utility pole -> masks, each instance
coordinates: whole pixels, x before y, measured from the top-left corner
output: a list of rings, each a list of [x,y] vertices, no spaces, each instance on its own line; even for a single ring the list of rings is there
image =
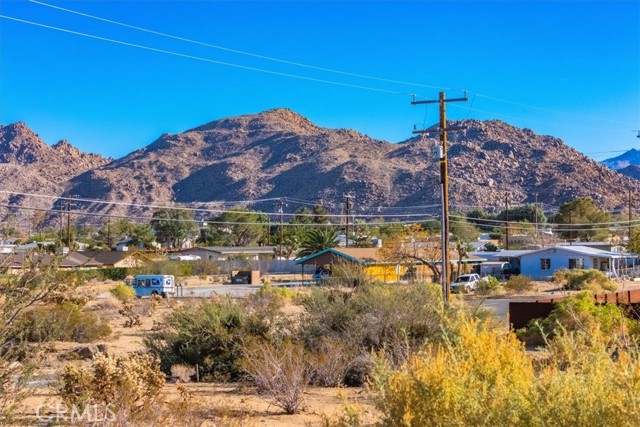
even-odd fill
[[[632,203],[631,192],[629,189],[628,196],[628,243],[631,243],[632,235],[632,224],[631,226],[632,220]]]
[[[465,126],[457,127],[447,127],[446,118],[446,102],[468,101],[467,92],[465,90],[464,97],[447,99],[444,92],[440,92],[438,100],[431,100],[415,101],[415,95],[411,105],[438,103],[440,116],[439,128],[435,130],[414,130],[413,134],[424,134],[434,132],[439,132],[440,146],[439,158],[440,170],[441,196],[441,225],[442,275],[441,279],[442,283],[443,297],[445,306],[449,305],[450,296],[449,275],[449,220],[448,216],[449,208],[448,185],[447,144],[447,132],[452,131],[465,129]]]
[[[505,249],[509,251],[509,211],[508,198],[508,194],[509,193],[505,194]]]
[[[538,193],[535,193],[534,212],[535,230],[535,234],[537,240],[538,232],[538,222],[537,213],[538,197]]]
[[[111,220],[110,215],[107,220],[107,242],[109,250],[113,249],[112,248],[111,231],[110,224],[111,226]]]
[[[68,198],[67,201],[66,207],[67,213],[67,243],[69,248],[71,249],[72,245],[71,244],[71,240],[72,236],[71,229],[71,202]]]
[[[283,211],[284,203],[282,198],[279,198],[277,204],[279,211],[280,226],[279,229],[279,257],[282,258],[283,250],[282,248],[283,244]]]
[[[348,234],[349,232],[349,219],[354,205],[353,204],[353,199],[352,201],[353,196],[349,195],[345,195],[345,197],[346,220],[345,237],[346,238],[345,243],[345,247],[349,248],[349,238]]]

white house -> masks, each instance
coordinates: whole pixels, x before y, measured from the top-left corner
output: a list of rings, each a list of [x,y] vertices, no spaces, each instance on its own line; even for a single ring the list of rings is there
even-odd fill
[[[544,280],[548,279],[553,275],[555,271],[563,269],[595,269],[603,271],[610,275],[616,276],[619,270],[625,266],[625,260],[633,256],[628,254],[606,251],[584,246],[555,246],[537,250],[529,251],[520,255],[520,270],[522,275],[530,277],[536,280]]]

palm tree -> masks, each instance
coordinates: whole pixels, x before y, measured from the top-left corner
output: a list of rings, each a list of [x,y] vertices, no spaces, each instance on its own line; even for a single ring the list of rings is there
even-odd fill
[[[300,245],[300,250],[297,257],[302,258],[327,249],[336,247],[338,244],[337,237],[338,239],[338,230],[332,229],[311,229],[302,239]]]

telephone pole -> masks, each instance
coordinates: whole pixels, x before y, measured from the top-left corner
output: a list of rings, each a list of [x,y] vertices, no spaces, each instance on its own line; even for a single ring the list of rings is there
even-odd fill
[[[508,198],[508,194],[505,194],[505,249],[509,251],[509,211]]]
[[[628,241],[629,245],[631,243],[632,235],[632,201],[631,192],[629,189],[628,196]]]
[[[283,254],[282,250],[283,242],[283,213],[284,203],[282,198],[279,198],[277,204],[279,211],[280,226],[279,229],[279,258],[282,258],[282,254]]]
[[[538,197],[538,193],[535,193],[534,212],[535,230],[535,234],[537,240],[538,232],[538,220],[537,213]]]
[[[423,134],[435,132],[439,133],[440,145],[439,159],[440,169],[441,197],[441,225],[442,275],[441,279],[443,291],[443,297],[445,306],[449,305],[450,296],[449,275],[449,221],[448,214],[449,210],[448,185],[447,144],[447,132],[452,131],[465,129],[465,126],[457,127],[447,127],[446,118],[446,102],[468,101],[467,92],[465,90],[464,97],[447,99],[444,92],[440,92],[438,100],[431,100],[415,101],[415,95],[411,105],[438,103],[440,116],[439,128],[434,130],[414,130],[413,134]]]
[[[345,243],[345,247],[349,248],[349,235],[348,237],[349,229],[349,218],[354,205],[353,202],[353,196],[349,195],[345,195],[345,204],[346,214]]]

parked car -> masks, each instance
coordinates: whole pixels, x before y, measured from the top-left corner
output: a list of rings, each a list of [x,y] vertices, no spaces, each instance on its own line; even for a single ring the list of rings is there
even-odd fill
[[[480,274],[470,273],[472,274],[465,274],[461,275],[452,283],[450,287],[452,292],[468,292],[472,291],[476,289],[480,280]]]

